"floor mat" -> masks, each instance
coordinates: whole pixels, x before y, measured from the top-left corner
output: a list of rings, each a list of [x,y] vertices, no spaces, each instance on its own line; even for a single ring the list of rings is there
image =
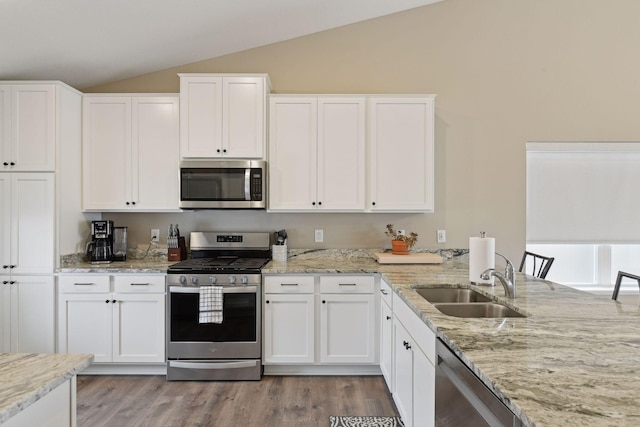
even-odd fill
[[[330,416],[329,419],[330,423],[330,427],[404,427],[404,425],[399,417],[375,416]]]

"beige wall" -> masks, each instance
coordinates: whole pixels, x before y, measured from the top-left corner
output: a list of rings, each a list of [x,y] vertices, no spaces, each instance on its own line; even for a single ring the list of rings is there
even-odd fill
[[[203,212],[168,215],[111,215],[117,222],[145,230],[136,238],[147,239],[150,223],[165,230],[169,222],[179,222],[184,230],[207,228],[274,229],[287,226],[293,247],[380,247],[386,242],[383,232],[386,222],[421,234],[418,247],[468,247],[468,237],[483,231],[496,238],[496,248],[519,260],[525,241],[525,145],[527,141],[563,140],[639,140],[640,60],[640,3],[636,0],[446,0],[429,6],[227,56],[170,69],[86,90],[96,92],[178,92],[177,72],[265,72],[270,75],[274,93],[436,93],[436,214],[288,214]],[[313,244],[313,228],[325,229],[325,245]],[[435,243],[435,229],[447,229],[447,245]]]

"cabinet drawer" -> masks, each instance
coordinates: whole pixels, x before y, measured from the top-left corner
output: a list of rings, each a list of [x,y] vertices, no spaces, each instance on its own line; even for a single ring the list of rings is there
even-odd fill
[[[296,276],[292,275],[291,276],[285,275],[287,276],[264,276],[264,285],[265,293],[314,293],[314,285],[315,279],[313,275]]]
[[[373,293],[375,280],[373,276],[361,276],[339,275],[334,275],[330,276],[320,276],[320,293]]]
[[[114,291],[120,293],[164,293],[166,288],[165,283],[166,275],[125,275],[121,276],[114,276]]]
[[[110,277],[107,275],[83,275],[81,276],[58,276],[58,289],[60,293],[110,293]]]
[[[380,282],[380,286],[381,300],[383,301],[391,308],[393,307],[392,302],[393,298],[392,300],[393,291],[388,283],[383,279],[381,279]]]

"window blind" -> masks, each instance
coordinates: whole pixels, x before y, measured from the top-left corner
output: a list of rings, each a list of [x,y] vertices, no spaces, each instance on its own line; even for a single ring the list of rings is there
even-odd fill
[[[640,242],[640,143],[634,142],[623,143],[615,142],[569,143],[529,142],[527,146],[527,195],[526,222],[528,243],[623,243]]]

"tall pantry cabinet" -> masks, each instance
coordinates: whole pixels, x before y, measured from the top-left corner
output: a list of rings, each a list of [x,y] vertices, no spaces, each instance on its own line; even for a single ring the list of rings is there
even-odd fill
[[[80,209],[80,179],[79,175],[80,153],[80,117],[81,93],[59,82],[0,82],[0,246],[0,352],[55,352],[55,287],[53,273],[61,252],[73,252],[84,222]]]

